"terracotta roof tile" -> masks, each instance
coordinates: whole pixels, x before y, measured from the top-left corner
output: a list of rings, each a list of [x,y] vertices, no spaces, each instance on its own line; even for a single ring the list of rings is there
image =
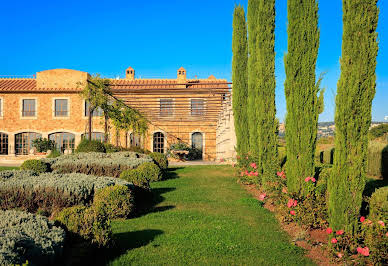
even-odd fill
[[[36,80],[34,79],[10,79],[6,78],[8,79],[0,79],[0,91],[34,91],[36,88]]]

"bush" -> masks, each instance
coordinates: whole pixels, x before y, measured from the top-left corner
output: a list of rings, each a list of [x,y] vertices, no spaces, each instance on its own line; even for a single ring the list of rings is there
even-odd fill
[[[120,148],[113,145],[109,143],[104,143],[105,151],[107,153],[112,153],[121,151],[121,149]]]
[[[61,154],[58,150],[57,150],[54,148],[49,155],[46,156],[46,158],[56,158],[62,155]]]
[[[0,211],[0,265],[12,265],[19,264],[21,265],[27,261],[35,265],[55,265],[62,253],[65,240],[65,231],[59,227],[54,226],[54,223],[48,220],[47,218],[19,211]]]
[[[20,168],[23,170],[31,170],[37,173],[44,173],[48,171],[49,169],[47,164],[42,161],[33,159],[29,160],[24,161]]]
[[[127,186],[116,186],[112,186],[101,189],[96,192],[94,198],[93,203],[94,209],[105,212],[109,219],[121,218],[125,218],[129,216],[133,212],[134,206],[134,196],[131,189]]]
[[[154,152],[152,153],[149,154],[149,155],[154,161],[162,170],[166,170],[168,167],[168,160],[166,155],[162,153]]]
[[[142,172],[142,173],[150,182],[154,182],[159,181],[162,179],[162,173],[160,168],[155,164],[151,162],[147,162],[142,164],[135,170]]]
[[[89,174],[97,176],[106,176],[119,177],[121,172],[124,170],[136,168],[143,163],[148,162],[152,162],[152,160],[149,156],[132,152],[126,152],[108,153],[110,154],[90,152],[91,153],[80,153],[72,155],[61,156],[56,160],[51,162],[51,168],[55,171],[61,173],[80,173]],[[43,161],[47,162],[47,158]]]
[[[46,211],[50,213],[63,208],[79,204],[89,204],[93,199],[94,193],[96,190],[115,185],[125,185],[131,187],[131,184],[123,180],[109,177],[98,177],[81,174],[65,174],[45,173],[35,177],[31,172],[17,171],[7,171],[0,179],[0,209],[4,209],[19,208],[31,212],[35,212],[39,209]]]
[[[150,189],[149,179],[145,176],[143,171],[139,171],[138,169],[133,169],[129,170],[126,170],[121,173],[120,178],[126,181],[131,183],[137,187],[149,191]]]
[[[370,219],[375,220],[382,220],[386,223],[388,223],[388,187],[383,187],[378,189],[372,194],[369,205],[370,216],[369,214]]]
[[[361,237],[360,237],[363,241],[362,246],[368,247],[370,251],[369,261],[373,263],[371,265],[388,265],[388,248],[387,227],[380,224],[376,221],[367,220],[361,224]]]
[[[381,124],[379,125],[374,127],[369,130],[369,135],[371,139],[375,139],[383,136],[388,133],[388,124]]]
[[[329,148],[320,152],[320,163],[329,164],[333,164],[334,160],[334,153],[335,149],[333,148]]]
[[[64,209],[56,215],[55,220],[65,227],[70,234],[72,241],[80,239],[96,244],[99,246],[107,246],[111,242],[112,238],[112,232],[110,224],[110,221],[106,215],[102,210],[99,211],[94,208],[88,208],[84,206],[75,206],[68,208]]]
[[[103,153],[105,152],[105,148],[103,143],[97,140],[90,140],[85,138],[81,140],[75,151],[76,153],[85,152],[99,152]]]
[[[46,152],[49,150],[53,150],[55,146],[55,142],[46,138],[38,138],[34,140],[33,139],[32,146],[36,148],[37,152]]]
[[[379,177],[384,176],[382,177],[387,177],[388,175],[388,145],[380,142],[375,141],[371,141],[370,143],[369,141],[368,152],[368,164],[367,173],[370,175]]]
[[[185,156],[185,159],[192,160],[200,159],[202,156],[202,152],[197,149],[190,147],[185,143],[183,142],[179,142],[177,143],[171,144],[167,152],[168,155],[174,158],[178,158],[178,156],[173,154],[172,151],[177,150],[184,150],[189,152],[188,155]]]

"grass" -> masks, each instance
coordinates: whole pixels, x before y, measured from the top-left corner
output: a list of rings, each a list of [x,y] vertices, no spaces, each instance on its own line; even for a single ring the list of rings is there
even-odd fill
[[[282,265],[309,265],[313,264],[309,259],[305,258],[303,250],[291,244],[288,236],[282,231],[273,214],[261,206],[260,202],[253,198],[238,184],[233,176],[233,169],[228,166],[193,166],[174,169],[170,169],[170,175],[176,178],[152,184],[156,205],[147,214],[133,219],[112,221],[112,226],[117,246],[107,251],[110,265]]]
[[[0,166],[0,171],[7,170],[19,169],[19,167],[12,167]]]

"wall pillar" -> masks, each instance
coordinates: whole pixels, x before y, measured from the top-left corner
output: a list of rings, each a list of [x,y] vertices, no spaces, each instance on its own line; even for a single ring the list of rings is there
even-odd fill
[[[8,154],[12,156],[16,156],[15,145],[15,134],[9,134],[8,137]]]

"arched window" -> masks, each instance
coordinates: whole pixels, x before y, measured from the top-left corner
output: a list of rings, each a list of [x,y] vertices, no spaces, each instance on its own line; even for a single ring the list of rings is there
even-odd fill
[[[74,151],[75,147],[75,135],[71,133],[63,132],[57,132],[49,135],[49,139],[55,142],[55,148],[59,151],[63,153],[65,150],[70,149],[73,151]]]
[[[153,134],[153,152],[165,153],[164,152],[164,134],[161,132],[157,132]]]
[[[8,153],[8,135],[4,133],[1,133],[0,131],[0,155],[7,155]]]
[[[42,135],[38,133],[32,132],[22,132],[24,133],[19,133],[15,135],[15,151],[17,155],[28,155],[30,150],[33,148],[32,144],[34,140],[42,137]]]
[[[199,157],[196,159],[202,159],[203,147],[203,134],[199,132],[192,133],[192,137],[191,135],[192,141],[192,148],[194,148],[197,152],[198,153],[197,157]]]
[[[104,142],[105,136],[105,134],[100,132],[92,132],[92,140],[97,140],[101,142]],[[89,137],[89,133],[84,133],[86,134],[82,134],[81,136],[82,140],[84,138],[88,139]]]

